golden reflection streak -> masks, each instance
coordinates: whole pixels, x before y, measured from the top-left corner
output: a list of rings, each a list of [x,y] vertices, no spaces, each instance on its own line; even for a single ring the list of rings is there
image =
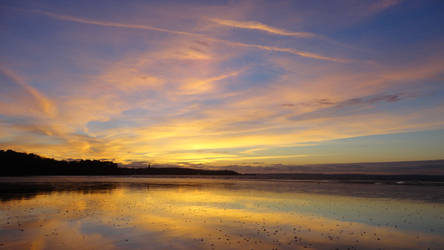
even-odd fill
[[[14,215],[25,219],[26,231],[40,230],[38,224],[43,224],[45,229],[55,230],[60,236],[49,238],[37,233],[27,235],[33,239],[12,243],[7,247],[16,248],[30,245],[35,249],[42,247],[67,245],[76,246],[76,240],[87,238],[88,244],[104,244],[113,249],[119,240],[100,234],[82,232],[82,225],[94,224],[112,230],[136,228],[133,234],[121,236],[136,241],[150,232],[157,232],[157,239],[164,243],[173,238],[179,238],[184,241],[191,241],[196,239],[205,238],[204,244],[212,244],[219,248],[229,248],[235,246],[252,246],[271,247],[278,242],[282,244],[298,244],[293,241],[294,235],[315,246],[326,246],[337,244],[394,248],[418,248],[429,242],[444,244],[444,239],[436,235],[422,232],[396,230],[390,227],[379,226],[350,221],[343,221],[318,215],[316,211],[302,212],[293,210],[285,211],[286,206],[297,208],[312,204],[323,206],[334,203],[335,213],[345,213],[347,208],[363,209],[361,204],[368,204],[368,199],[327,195],[278,193],[265,191],[209,189],[197,187],[173,188],[167,189],[156,187],[145,190],[120,188],[111,192],[97,193],[54,193],[47,195],[40,195],[33,199],[7,202],[2,208],[13,208]],[[433,214],[443,208],[441,203],[430,209],[430,204],[416,204],[406,201],[388,201],[381,199],[372,199],[372,207],[381,210],[390,205],[392,209],[429,212]],[[27,211],[32,208],[41,208],[44,216],[29,218]],[[74,221],[76,226],[69,226],[69,221]],[[358,237],[362,232],[366,232],[364,236]],[[359,238],[359,244],[355,241]]]

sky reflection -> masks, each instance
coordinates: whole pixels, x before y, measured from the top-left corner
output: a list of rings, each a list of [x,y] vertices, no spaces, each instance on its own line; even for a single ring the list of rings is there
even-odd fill
[[[442,213],[444,206],[443,202],[431,202],[385,197],[367,197],[347,196],[339,191],[335,194],[325,194],[313,192],[282,191],[282,186],[290,186],[294,184],[269,181],[246,181],[194,179],[149,179],[141,178],[135,183],[122,183],[126,178],[110,179],[108,184],[102,182],[88,183],[75,181],[67,185],[66,180],[54,178],[52,183],[27,183],[37,190],[45,185],[55,187],[50,191],[36,193],[32,196],[9,195],[8,199],[3,198],[8,192],[2,192],[2,205],[0,209],[0,246],[9,249],[45,249],[62,248],[67,249],[90,248],[115,249],[158,249],[162,248],[177,249],[290,249],[307,248],[311,249],[344,248],[372,249],[376,248],[399,249],[435,249],[444,244],[444,220]],[[314,189],[319,185],[333,190],[341,184],[304,183],[305,187]],[[444,191],[435,187],[439,196]],[[7,183],[2,179],[1,187]]]

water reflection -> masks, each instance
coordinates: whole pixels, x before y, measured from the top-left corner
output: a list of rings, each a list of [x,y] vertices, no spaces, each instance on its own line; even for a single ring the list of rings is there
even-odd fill
[[[437,249],[444,244],[443,187],[405,187],[328,183],[308,183],[220,179],[106,178],[57,177],[53,178],[31,178],[8,180],[0,180],[0,247],[11,249],[148,249],[299,249],[373,249],[377,248],[396,249]],[[427,198],[432,188],[435,200],[420,199],[421,194]]]

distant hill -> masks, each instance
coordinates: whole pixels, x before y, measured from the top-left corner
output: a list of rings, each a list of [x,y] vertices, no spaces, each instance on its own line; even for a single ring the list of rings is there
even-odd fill
[[[1,166],[0,171],[0,176],[21,176],[44,175],[151,175],[149,174],[158,175],[238,175],[238,173],[230,170],[206,170],[174,167],[170,168],[124,168],[118,167],[117,163],[109,161],[89,160],[65,161],[61,161],[49,158],[45,158],[31,153],[32,154],[17,152],[10,150],[0,150],[0,162]]]

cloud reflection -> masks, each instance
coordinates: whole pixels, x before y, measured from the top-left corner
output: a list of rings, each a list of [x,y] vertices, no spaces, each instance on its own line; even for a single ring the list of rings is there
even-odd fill
[[[67,191],[41,194],[32,198],[4,201],[1,208],[5,222],[2,227],[7,230],[0,234],[2,245],[10,249],[31,247],[38,249],[53,247],[101,247],[109,249],[152,247],[179,249],[191,248],[240,249],[250,248],[265,249],[276,247],[290,249],[306,247],[316,249],[352,246],[363,249],[378,247],[394,249],[413,249],[438,246],[444,243],[441,235],[442,227],[440,223],[442,203],[420,203],[405,199],[367,198],[341,195],[339,189],[337,194],[310,193],[279,190],[304,187],[311,191],[315,186],[325,185],[328,190],[333,190],[340,184],[298,183],[270,183],[258,181],[188,179],[151,179],[149,185],[144,184],[144,180],[139,178],[132,184],[118,184],[106,192],[87,192]],[[76,182],[70,185],[81,188],[84,183]],[[106,187],[99,183],[97,187]],[[121,178],[116,181],[126,180]]]

